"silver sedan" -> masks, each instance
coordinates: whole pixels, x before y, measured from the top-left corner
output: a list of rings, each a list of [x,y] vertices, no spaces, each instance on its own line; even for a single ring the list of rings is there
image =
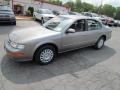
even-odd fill
[[[5,41],[5,45],[4,46],[7,53],[8,57],[16,61],[25,61],[34,60],[38,62],[39,63],[44,65],[49,63],[52,62],[57,54],[60,53],[64,52],[81,48],[89,46],[93,46],[97,49],[101,49],[104,45],[104,42],[111,38],[111,30],[107,27],[105,26],[99,21],[98,20],[89,18],[90,17],[71,15],[61,15],[50,20],[41,26],[37,27],[29,28],[23,30],[13,31],[13,32],[9,34],[9,36],[8,40]]]

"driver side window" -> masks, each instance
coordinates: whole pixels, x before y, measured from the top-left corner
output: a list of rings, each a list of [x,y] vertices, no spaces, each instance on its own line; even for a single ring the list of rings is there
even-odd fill
[[[70,28],[75,29],[76,32],[85,31],[85,20],[79,20],[75,22],[70,26]]]

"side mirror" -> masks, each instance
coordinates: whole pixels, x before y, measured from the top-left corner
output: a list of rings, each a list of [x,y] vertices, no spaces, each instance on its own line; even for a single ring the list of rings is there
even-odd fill
[[[71,29],[68,29],[66,33],[75,33],[75,29],[69,28]]]

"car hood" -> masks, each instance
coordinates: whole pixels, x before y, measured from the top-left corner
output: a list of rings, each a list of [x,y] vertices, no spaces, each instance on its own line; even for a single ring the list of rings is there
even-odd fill
[[[9,34],[9,39],[14,42],[19,43],[27,43],[25,42],[37,39],[40,39],[52,36],[59,34],[61,32],[57,32],[55,31],[49,30],[41,26],[37,27],[32,28],[34,27],[31,28],[27,28],[22,30],[18,30],[14,31]]]
[[[47,17],[55,17],[55,15],[51,14],[41,14],[42,16]]]
[[[4,15],[9,14],[15,14],[11,11],[0,11],[0,14],[6,14]]]

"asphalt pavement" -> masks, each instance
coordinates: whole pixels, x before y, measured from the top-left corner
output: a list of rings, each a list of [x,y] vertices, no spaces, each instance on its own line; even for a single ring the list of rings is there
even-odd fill
[[[17,21],[17,25],[16,26],[8,25],[0,25],[0,90],[120,90],[120,28],[118,27],[111,27],[113,34],[111,40],[107,41],[104,48],[100,50],[94,50],[93,48],[89,47],[69,52],[62,54],[60,54],[54,62],[50,64],[45,66],[41,66],[33,62],[26,62],[18,63],[8,59],[4,50],[4,41],[7,37],[10,32],[14,30],[20,30],[26,28],[32,28],[41,25],[37,22],[31,21],[25,21],[21,20],[23,21]]]

